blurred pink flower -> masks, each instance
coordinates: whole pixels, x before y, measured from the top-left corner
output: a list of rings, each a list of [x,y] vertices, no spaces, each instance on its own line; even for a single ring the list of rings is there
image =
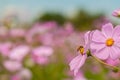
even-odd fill
[[[11,77],[11,80],[21,80],[21,78],[17,75],[15,75]]]
[[[116,17],[120,17],[120,8],[115,10],[114,10],[112,14],[112,15]]]
[[[47,22],[45,23],[37,23],[34,25],[33,26],[28,32],[28,35],[27,33],[26,38],[27,42],[29,42],[29,43],[33,41],[37,38],[38,39],[44,34],[54,30],[56,27],[57,26],[55,22]]]
[[[9,34],[10,34],[11,37],[23,37],[27,34],[26,33],[25,29],[19,28],[15,28],[11,29]]]
[[[65,27],[66,32],[70,34],[71,33],[74,31],[73,25],[70,23],[68,22],[64,25]]]
[[[102,31],[101,32],[97,30],[95,31],[94,31],[92,39],[91,48],[91,49],[95,50],[93,54],[99,58],[105,60],[109,58],[114,60],[120,57],[120,47],[119,49],[120,45],[120,26],[119,25],[117,26],[113,29],[113,27],[111,23],[107,23],[109,24],[105,24],[102,28]]]
[[[4,56],[8,56],[11,48],[12,48],[12,43],[10,42],[6,42],[4,43],[0,43],[0,53]]]
[[[33,29],[32,27],[30,31],[32,34],[38,33],[42,34],[43,33],[50,31],[48,30],[52,30],[56,27],[56,23],[54,22],[47,22],[45,23],[35,23],[37,24],[33,25]]]
[[[120,64],[120,60],[118,59],[114,60],[110,59],[107,59],[106,62],[107,63],[111,65],[116,66]]]
[[[48,61],[48,57],[53,54],[53,49],[51,47],[41,46],[39,47],[38,47],[34,49],[33,48],[32,55],[33,59],[36,63],[43,64],[47,63]]]
[[[12,72],[14,72],[20,70],[22,68],[22,64],[20,62],[16,61],[12,61],[8,60],[9,61],[5,61],[3,64],[6,69]]]
[[[68,35],[69,37],[72,32],[68,32],[70,31],[63,28],[59,27],[51,33],[54,35],[52,35],[53,39],[53,41],[52,45],[55,46],[57,45],[57,47],[62,47],[65,43],[65,41],[68,37]]]
[[[78,49],[78,51],[79,55],[72,60],[69,65],[70,65],[70,69],[73,70],[74,70],[74,75],[76,76],[78,72],[79,68],[81,68],[85,62],[86,58],[87,58],[87,54],[86,53],[90,47],[89,46],[89,41],[91,40],[89,40],[91,36],[91,32],[89,31],[87,32],[86,33],[84,37],[85,41],[85,45],[84,46],[80,46]]]
[[[40,32],[41,33],[47,32],[47,31],[55,29],[57,25],[56,22],[46,22],[44,23],[37,23],[34,25],[33,26],[33,27],[35,30]]]
[[[45,45],[52,46],[54,43],[53,37],[55,37],[52,35],[55,35],[51,33],[47,33],[43,35],[41,35],[40,40],[43,45]]]
[[[25,69],[21,69],[19,72],[12,76],[11,80],[31,80],[32,75],[30,71],[31,70]]]
[[[30,49],[30,47],[26,45],[20,45],[14,48],[10,51],[9,56],[10,59],[19,61],[23,60],[24,57],[29,53]]]

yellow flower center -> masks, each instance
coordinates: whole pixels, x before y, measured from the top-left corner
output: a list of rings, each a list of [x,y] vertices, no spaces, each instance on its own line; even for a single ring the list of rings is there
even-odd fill
[[[112,46],[114,44],[114,40],[112,38],[108,38],[106,41],[106,45],[108,46]]]
[[[80,54],[82,54],[83,56],[84,52],[84,47],[82,46],[78,46],[80,47],[76,50],[80,52]]]

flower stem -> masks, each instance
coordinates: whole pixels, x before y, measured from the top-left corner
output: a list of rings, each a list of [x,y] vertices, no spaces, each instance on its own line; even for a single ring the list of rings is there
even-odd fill
[[[92,57],[98,61],[99,62],[105,65],[112,67],[114,69],[120,70],[118,67],[108,64],[103,61],[92,55]]]

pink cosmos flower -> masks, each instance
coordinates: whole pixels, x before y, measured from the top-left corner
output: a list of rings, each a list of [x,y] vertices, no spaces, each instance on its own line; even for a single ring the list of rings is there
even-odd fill
[[[10,59],[19,61],[23,60],[24,57],[28,54],[30,50],[29,46],[25,45],[19,45],[21,46],[17,46],[17,47],[12,49],[9,54],[9,57]]]
[[[87,54],[86,53],[90,47],[89,48],[90,41],[89,43],[91,35],[90,33],[92,32],[88,31],[85,35],[84,37],[85,41],[85,45],[84,46],[80,46],[78,49],[78,51],[79,55],[72,60],[69,65],[70,65],[70,69],[73,70],[74,70],[74,75],[76,76],[78,72],[79,68],[81,68],[85,62],[86,58],[87,58]]]
[[[6,69],[12,72],[14,72],[20,70],[22,68],[22,64],[20,62],[16,61],[5,61],[3,64]]]
[[[38,47],[34,49],[33,49],[32,53],[32,57],[35,62],[39,64],[44,64],[48,62],[48,57],[53,54],[53,49],[51,47],[41,46],[39,47]]]
[[[107,23],[109,24],[105,24],[102,28],[102,31],[97,30],[95,31],[94,31],[92,39],[91,48],[93,50],[95,50],[93,53],[95,56],[101,59],[105,60],[109,58],[114,60],[120,57],[120,25],[119,25],[114,28],[113,29],[113,25],[111,23]]]
[[[120,8],[115,10],[114,10],[112,14],[112,15],[116,17],[120,17]]]

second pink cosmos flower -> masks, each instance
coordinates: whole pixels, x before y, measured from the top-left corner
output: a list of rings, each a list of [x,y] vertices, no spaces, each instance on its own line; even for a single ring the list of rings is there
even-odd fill
[[[78,73],[80,67],[81,68],[85,62],[87,57],[87,52],[90,48],[90,46],[91,36],[93,32],[88,31],[84,36],[85,44],[84,45],[79,47],[78,50],[77,50],[79,55],[72,60],[69,65],[70,65],[70,69],[74,71],[74,73],[75,77]]]

